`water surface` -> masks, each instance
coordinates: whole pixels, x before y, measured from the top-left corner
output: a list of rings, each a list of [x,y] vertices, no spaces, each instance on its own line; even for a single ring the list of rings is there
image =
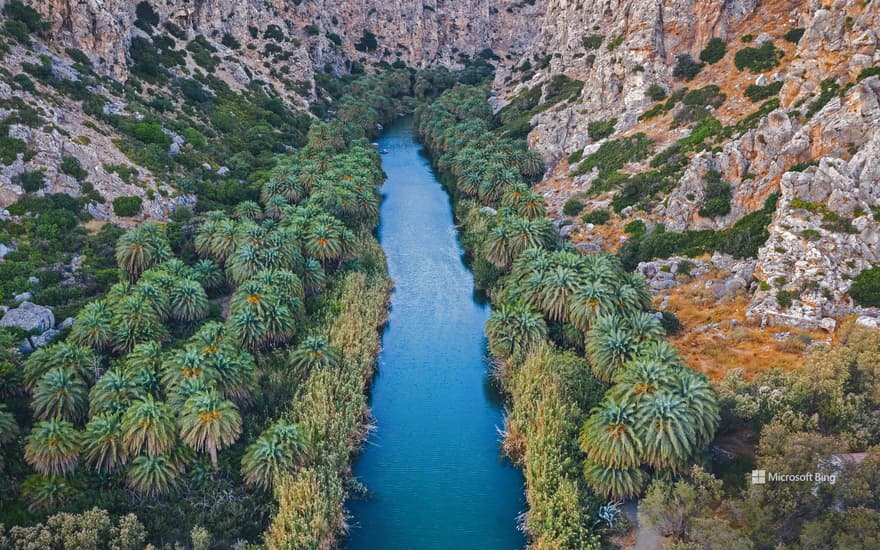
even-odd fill
[[[349,545],[352,550],[380,549],[385,550],[517,550],[524,547],[523,535],[516,530],[516,516],[525,509],[522,474],[501,456],[498,429],[504,425],[499,397],[490,383],[485,358],[484,326],[490,309],[474,297],[472,276],[461,260],[463,251],[456,234],[449,200],[414,138],[411,119],[405,119],[387,129],[380,141],[387,180],[384,185],[379,235],[395,285],[388,325],[383,336],[383,347],[370,403],[377,426],[353,470],[370,492],[368,499],[348,503],[353,514]]]

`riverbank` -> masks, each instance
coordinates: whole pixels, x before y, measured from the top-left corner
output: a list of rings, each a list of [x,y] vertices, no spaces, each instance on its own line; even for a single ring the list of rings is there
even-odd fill
[[[459,86],[417,110],[418,131],[456,201],[456,213],[479,287],[487,292],[495,306],[486,328],[499,379],[509,395],[506,447],[509,453],[525,469],[529,510],[524,518],[531,548],[593,549],[601,547],[601,535],[611,534],[617,525],[616,507],[607,503],[636,497],[654,475],[679,476],[705,451],[718,423],[718,407],[708,379],[684,366],[674,349],[666,342],[660,315],[650,311],[651,299],[644,279],[625,270],[618,257],[605,253],[582,255],[563,237],[546,215],[543,197],[530,187],[542,173],[540,162],[521,139],[507,138],[487,105],[488,89]]]

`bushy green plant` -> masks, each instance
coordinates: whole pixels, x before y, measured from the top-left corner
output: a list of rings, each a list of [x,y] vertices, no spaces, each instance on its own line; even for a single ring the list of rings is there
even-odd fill
[[[60,171],[64,174],[68,175],[78,180],[84,179],[89,174],[82,167],[79,160],[75,157],[71,156],[63,156]]]
[[[595,49],[600,47],[604,39],[603,35],[593,34],[583,36],[582,40],[582,44],[584,48],[588,50]]]
[[[593,210],[583,215],[581,219],[585,223],[590,223],[596,225],[602,225],[606,223],[610,220],[610,213],[606,210],[600,210]]]
[[[593,121],[588,123],[588,132],[591,139],[595,141],[598,141],[609,136],[614,132],[614,128],[617,122],[617,118],[611,118],[613,119],[602,121]]]
[[[730,213],[731,207],[731,188],[729,184],[722,181],[720,172],[712,170],[707,173],[706,178],[707,184],[705,192],[703,204],[698,213],[704,217],[713,217],[722,216]]]
[[[682,54],[677,57],[676,65],[673,71],[673,76],[688,81],[694,78],[702,69],[703,65],[692,58],[691,55],[686,53],[687,54]]]
[[[122,196],[113,200],[112,204],[114,212],[117,216],[126,217],[136,216],[140,211],[142,203],[142,198],[135,196]]]
[[[42,189],[45,185],[45,173],[41,170],[23,172],[14,178],[14,182],[19,183],[25,192],[33,193]]]
[[[721,60],[727,52],[727,44],[721,38],[715,37],[710,40],[705,48],[700,52],[700,60],[705,63],[709,64],[713,64]]]
[[[785,33],[784,38],[787,41],[796,44],[800,41],[805,32],[805,28],[792,28]]]
[[[578,214],[584,208],[584,204],[576,198],[570,198],[564,203],[563,208],[563,213],[567,216],[574,216]]]
[[[849,291],[850,295],[857,304],[866,307],[880,307],[880,268],[876,267],[872,267],[863,270],[855,277]]]
[[[734,62],[736,67],[741,71],[747,69],[753,73],[760,73],[768,71],[772,69],[778,65],[783,52],[775,47],[771,41],[767,41],[757,48],[751,47],[747,47],[740,50],[735,54]]]
[[[778,81],[765,86],[761,86],[756,84],[752,84],[747,87],[744,93],[752,102],[757,102],[777,95],[781,89],[784,83],[783,81]]]
[[[647,91],[647,95],[654,101],[660,101],[666,98],[667,96],[666,90],[661,85],[656,83],[652,83],[649,87]]]

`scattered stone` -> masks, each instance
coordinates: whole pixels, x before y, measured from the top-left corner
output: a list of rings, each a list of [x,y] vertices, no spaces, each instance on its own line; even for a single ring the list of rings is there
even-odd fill
[[[0,321],[0,327],[17,327],[26,331],[37,330],[42,333],[52,328],[55,324],[55,319],[52,310],[47,307],[34,304],[28,301],[24,301],[17,308],[8,310]]]
[[[880,323],[877,318],[873,317],[865,316],[861,316],[857,318],[856,323],[857,325],[865,328],[876,329],[880,327]]]
[[[19,349],[23,353],[30,353],[41,347],[45,346],[53,340],[60,332],[60,330],[50,329],[39,335],[31,336],[23,340]]]
[[[488,206],[485,206],[480,209],[480,213],[485,214],[492,216],[498,215],[497,214],[497,210],[493,208]]]
[[[14,251],[14,249],[7,246],[7,245],[0,243],[0,259],[4,258],[6,255],[13,251]]]
[[[15,302],[20,303],[27,301],[29,301],[33,299],[33,294],[30,292],[25,292],[15,295],[14,298]]]
[[[40,280],[38,277],[34,276],[31,276],[27,279],[29,283],[35,284],[39,284]]]
[[[75,323],[75,318],[71,317],[66,317],[62,322],[57,325],[56,329],[61,330],[63,330],[72,327]]]
[[[222,177],[226,176],[230,173],[230,169],[226,166],[222,166],[222,167],[218,169],[216,173],[217,175]]]
[[[825,317],[820,320],[818,324],[819,328],[820,328],[830,333],[836,329],[837,323],[835,319],[829,317]]]

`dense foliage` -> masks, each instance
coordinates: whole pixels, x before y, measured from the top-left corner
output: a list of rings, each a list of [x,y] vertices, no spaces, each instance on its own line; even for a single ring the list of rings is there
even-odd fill
[[[615,257],[605,254],[581,255],[565,244],[544,214],[543,199],[528,188],[528,178],[537,173],[522,144],[498,138],[496,124],[485,101],[486,89],[457,87],[417,110],[417,128],[457,202],[456,209],[478,284],[488,292],[496,306],[486,326],[490,351],[499,364],[499,381],[512,397],[506,444],[509,454],[525,468],[530,509],[526,526],[537,548],[597,548],[600,542],[590,528],[604,498],[625,498],[639,494],[651,472],[682,473],[713,437],[719,414],[714,394],[705,377],[683,367],[676,353],[663,339],[662,323],[647,310],[651,300],[643,279],[625,272]],[[651,141],[639,135],[624,142],[608,142],[583,163],[609,171],[622,167],[634,155],[646,155]],[[504,177],[496,177],[485,159],[498,162],[498,170],[506,169]]]

